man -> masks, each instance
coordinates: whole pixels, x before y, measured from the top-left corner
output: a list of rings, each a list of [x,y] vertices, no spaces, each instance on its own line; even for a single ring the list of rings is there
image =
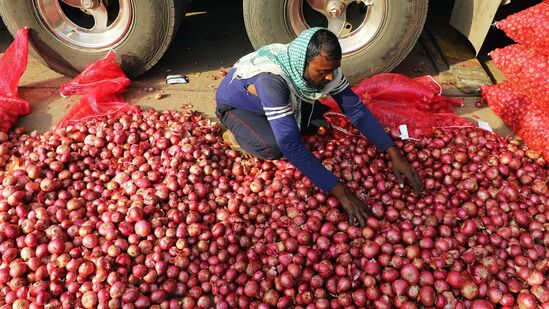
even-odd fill
[[[229,131],[236,143],[247,152],[261,159],[273,160],[284,156],[297,168],[323,190],[332,194],[339,199],[340,203],[349,216],[349,220],[353,225],[356,219],[363,227],[370,211],[346,185],[341,182],[301,143],[300,132],[314,128],[311,121],[314,116],[322,113],[322,105],[316,101],[325,95],[331,95],[354,125],[374,144],[381,150],[390,155],[395,176],[402,186],[402,174],[406,177],[416,192],[420,192],[421,184],[416,173],[401,155],[399,150],[358,96],[353,92],[341,71],[341,48],[336,36],[327,29],[315,27],[304,31],[288,45],[278,44],[267,45],[239,60],[221,83],[216,95],[217,104],[216,115]]]

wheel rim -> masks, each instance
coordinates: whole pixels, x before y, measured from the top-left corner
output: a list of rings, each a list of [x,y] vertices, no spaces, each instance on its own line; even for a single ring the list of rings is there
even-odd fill
[[[345,0],[331,1],[341,5],[342,9],[337,16],[333,16],[326,9],[327,0],[286,0],[284,19],[288,31],[294,38],[302,31],[311,27],[320,26],[328,28],[338,36],[342,49],[343,56],[349,56],[359,52],[372,44],[383,28],[386,23],[388,4],[388,0]]]
[[[98,50],[103,50],[112,48],[124,40],[132,23],[132,11],[131,0],[35,0],[37,10],[42,22],[51,34],[63,42],[74,47]]]

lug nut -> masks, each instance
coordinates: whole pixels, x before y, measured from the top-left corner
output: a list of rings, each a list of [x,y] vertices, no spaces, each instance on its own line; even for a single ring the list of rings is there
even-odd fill
[[[330,0],[332,1],[328,1],[325,5],[325,11],[333,17],[337,17],[341,15],[344,12],[345,8],[345,4],[343,1],[335,0]]]
[[[98,7],[99,5],[99,1],[101,0],[81,0],[81,4],[83,8],[88,9],[94,9]]]

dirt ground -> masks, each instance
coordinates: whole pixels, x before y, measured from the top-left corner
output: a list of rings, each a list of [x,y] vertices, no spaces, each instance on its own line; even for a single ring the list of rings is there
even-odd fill
[[[198,110],[213,118],[215,105],[214,94],[222,78],[219,72],[221,68],[229,68],[239,57],[254,50],[246,35],[242,14],[242,3],[237,0],[205,0],[193,3],[170,49],[157,65],[148,73],[135,80],[123,96],[127,101],[145,108],[151,107],[161,110],[182,108],[190,105],[192,109]],[[393,71],[411,76],[430,74],[442,84],[446,95],[464,98],[464,107],[456,109],[456,113],[474,122],[481,120],[485,121],[500,135],[505,136],[512,133],[488,107],[476,108],[474,103],[479,100],[478,87],[482,84],[491,83],[501,78],[498,74],[490,71],[489,65],[481,65],[465,38],[447,24],[449,17],[447,7],[435,5],[430,12],[427,24],[421,38],[412,52],[401,65]],[[29,56],[28,66],[20,82],[20,95],[30,102],[33,110],[31,114],[20,119],[16,126],[39,130],[43,132],[55,125],[78,100],[78,97],[64,98],[59,95],[60,86],[71,79],[56,73]],[[168,85],[164,83],[167,74],[183,74],[189,77],[190,82],[186,84]],[[0,53],[5,50],[13,39],[0,22]],[[156,92],[161,92],[166,95],[161,99],[155,99]]]

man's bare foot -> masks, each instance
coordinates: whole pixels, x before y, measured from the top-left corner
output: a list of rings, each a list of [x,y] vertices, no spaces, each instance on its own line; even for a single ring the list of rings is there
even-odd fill
[[[230,148],[234,150],[238,153],[244,158],[248,159],[252,157],[252,155],[240,146],[236,140],[233,134],[228,130],[226,130],[223,134],[222,136],[223,140]]]

